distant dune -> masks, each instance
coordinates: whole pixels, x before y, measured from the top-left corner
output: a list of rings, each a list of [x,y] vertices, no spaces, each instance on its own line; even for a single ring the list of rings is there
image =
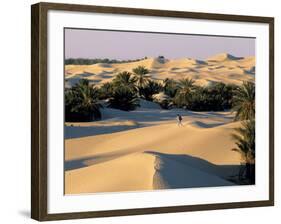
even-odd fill
[[[198,85],[207,85],[211,83],[218,82],[240,84],[244,81],[254,81],[255,67],[255,57],[252,56],[248,57],[237,57],[226,53],[222,53],[211,57],[204,61],[190,58],[172,59],[168,59],[150,58],[134,62],[126,63],[113,63],[111,64],[101,63],[90,65],[65,65],[65,74],[67,86],[70,86],[77,82],[80,78],[85,78],[98,85],[112,80],[117,73],[123,71],[132,71],[132,69],[138,66],[144,66],[150,70],[150,74],[153,79],[159,80],[163,80],[166,78],[170,78],[177,79],[189,77],[194,79]]]
[[[217,62],[229,60],[241,60],[245,59],[242,57],[238,57],[225,53],[220,53],[222,54],[218,54],[214,56],[208,58],[207,61],[217,61]]]

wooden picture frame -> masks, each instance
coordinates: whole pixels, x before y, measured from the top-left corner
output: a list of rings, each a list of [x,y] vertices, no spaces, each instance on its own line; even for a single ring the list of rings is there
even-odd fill
[[[32,159],[31,168],[31,217],[39,221],[88,218],[148,214],[179,212],[206,210],[268,206],[274,206],[274,18],[270,17],[246,16],[188,12],[178,11],[167,11],[147,9],[108,7],[98,6],[49,3],[39,3],[31,6],[31,26],[32,30],[31,35],[32,44],[31,49],[31,57],[32,61],[31,68],[31,75],[32,79],[31,84],[32,91],[31,92],[31,128],[32,139],[31,150]],[[48,35],[47,30],[48,22],[47,15],[50,10],[60,11],[77,12],[97,13],[126,15],[145,16],[172,18],[178,18],[199,19],[215,21],[224,21],[243,22],[269,24],[269,109],[269,184],[268,200],[246,201],[241,202],[208,204],[141,208],[136,208],[112,210],[100,211],[89,211],[81,212],[48,214],[48,149],[48,129],[47,131],[48,122],[47,115],[48,111],[47,86],[48,81],[47,72],[48,69],[47,64],[48,57],[47,53],[48,45]]]

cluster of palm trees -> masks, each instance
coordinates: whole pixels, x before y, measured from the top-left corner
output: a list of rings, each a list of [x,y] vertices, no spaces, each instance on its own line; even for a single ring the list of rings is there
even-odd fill
[[[81,79],[77,84],[70,88],[65,90],[65,121],[89,121],[101,119],[100,109],[102,106],[101,101],[104,100],[107,102],[107,106],[109,107],[127,111],[134,110],[139,104],[139,98],[143,98],[147,100],[152,100],[152,95],[159,92],[161,88],[159,83],[150,79],[149,70],[142,66],[138,66],[132,70],[133,73],[125,71],[118,73],[114,79],[110,82],[105,83],[98,88],[85,79]]]
[[[194,111],[222,111],[231,109],[233,105],[234,90],[238,88],[238,86],[230,84],[219,83],[215,83],[211,85],[207,86],[201,86],[195,85],[195,81],[192,79],[186,78],[178,81],[173,80],[169,79],[164,80],[164,89],[165,93],[169,96],[171,100],[171,104],[179,108],[183,108]]]
[[[157,91],[154,87],[158,84],[156,82],[151,80],[149,75],[149,70],[142,66],[138,66],[131,71],[133,72],[124,71],[117,74],[114,79],[110,82],[105,83],[100,87],[101,95],[106,95],[105,92],[107,92],[107,96],[102,99],[108,100],[108,106],[114,108],[127,111],[134,110],[139,104],[139,98],[143,98],[146,99],[151,98],[153,94]]]
[[[149,70],[143,66],[139,66],[131,70],[132,72],[125,71],[118,73],[112,81],[104,83],[99,87],[92,85],[88,80],[81,80],[71,88],[65,90],[66,116],[66,120],[96,120],[101,118],[99,110],[101,106],[100,101],[106,101],[106,106],[127,111],[133,110],[139,106],[139,99],[158,102],[162,108],[169,109],[174,107],[178,108],[182,108],[195,111],[219,111],[228,110],[234,107],[237,110],[236,119],[242,118],[246,118],[247,114],[254,114],[254,111],[246,112],[240,108],[239,110],[239,104],[250,109],[253,105],[251,103],[247,104],[249,98],[253,96],[248,92],[254,90],[254,85],[250,83],[244,83],[242,87],[221,83],[216,83],[212,85],[204,87],[196,85],[193,79],[186,78],[178,80],[174,80],[168,78],[162,81],[156,80],[151,78]],[[154,97],[160,93],[165,96],[159,100]],[[234,106],[234,101],[236,102]]]
[[[76,85],[69,89],[65,89],[65,120],[68,121],[88,121],[97,120],[101,118],[101,114],[100,109],[101,105],[98,100],[98,89],[90,84],[88,80],[82,79]]]
[[[243,181],[247,184],[255,184],[255,87],[254,83],[249,82],[245,82],[243,85],[238,87],[235,92],[234,99],[234,104],[233,109],[236,113],[235,119],[236,121],[241,120],[242,122],[242,126],[238,128],[235,128],[236,133],[232,135],[236,142],[237,148],[231,149],[240,153],[243,161],[244,161],[244,166],[242,166],[242,170],[239,175],[239,179]]]

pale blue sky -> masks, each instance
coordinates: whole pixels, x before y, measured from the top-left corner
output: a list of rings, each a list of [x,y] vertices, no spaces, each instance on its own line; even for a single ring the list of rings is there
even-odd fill
[[[255,55],[255,39],[253,38],[205,36],[193,35],[183,35],[151,33],[135,32],[105,31],[97,30],[65,29],[65,58],[104,58],[124,60],[141,58],[145,57],[155,57],[162,55],[168,58],[180,58],[187,57],[204,60],[206,58],[216,54],[225,52],[239,57]]]

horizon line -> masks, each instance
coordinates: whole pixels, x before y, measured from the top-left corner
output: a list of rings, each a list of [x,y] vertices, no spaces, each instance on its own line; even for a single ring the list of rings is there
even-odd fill
[[[156,59],[162,56],[164,57],[164,59],[172,60],[185,59],[197,60],[202,61],[208,60],[208,58],[209,58],[223,54],[228,54],[226,55],[232,56],[236,58],[240,58],[255,57],[255,55],[239,56],[233,54],[225,53],[227,52],[224,52],[220,53],[211,55],[204,59],[201,59],[189,57],[188,56],[184,57],[169,58],[162,55],[156,56],[158,57],[149,56],[141,57],[126,59],[111,58],[103,57],[98,58],[84,57],[69,57],[64,59],[64,60],[75,59],[92,60],[104,60],[106,59],[111,60],[126,61],[143,60],[152,59]]]

